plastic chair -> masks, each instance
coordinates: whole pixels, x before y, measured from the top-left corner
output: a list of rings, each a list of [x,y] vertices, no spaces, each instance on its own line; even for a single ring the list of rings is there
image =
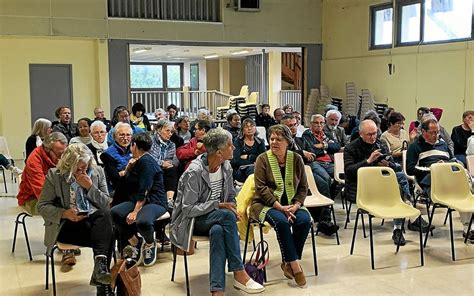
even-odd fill
[[[256,129],[258,133],[258,137],[264,140],[265,146],[267,147],[269,146],[268,142],[267,135],[265,127],[261,126],[256,126]]]
[[[74,245],[57,242],[56,243],[53,247],[50,252],[45,254],[46,258],[46,280],[45,289],[48,290],[49,288],[49,262],[51,262],[51,273],[53,289],[53,296],[57,295],[56,283],[55,272],[54,253],[56,249],[65,250],[74,250],[79,248],[78,246]]]
[[[474,155],[470,155],[466,157],[467,167],[468,170],[471,176],[474,176]]]
[[[345,183],[344,174],[344,154],[343,152],[339,152],[334,154],[334,179],[338,184],[336,192],[336,194],[339,190],[341,194],[342,206],[344,210],[346,202],[344,196],[344,187]]]
[[[0,136],[0,154],[2,154],[10,161],[12,165],[15,165],[15,163],[12,157],[11,156],[6,137]],[[0,170],[2,171],[4,185],[5,193],[8,193],[7,185],[6,181],[5,172],[5,168],[2,166],[0,166]],[[15,179],[12,173],[11,175],[11,179],[12,181],[16,181],[16,177]]]
[[[334,201],[331,199],[321,194],[318,189],[312,171],[311,167],[305,164],[305,169],[308,185],[310,190],[312,194],[307,196],[303,205],[308,208],[326,207],[326,206],[330,208],[332,214],[333,222],[336,226],[337,225],[334,208]],[[340,245],[339,235],[337,230],[336,232],[336,237],[337,245]]]
[[[24,220],[28,217],[32,217],[33,216],[29,213],[23,210],[22,212],[18,214],[16,218],[14,224],[15,222],[14,234],[12,246],[12,253],[16,252],[15,251],[16,241],[17,237],[18,227],[19,224],[23,225],[23,229],[26,243],[29,257],[30,261],[33,261],[27,230],[26,225],[26,221]],[[22,176],[21,173],[18,177],[18,182],[20,185]]]
[[[455,261],[455,254],[453,232],[452,211],[466,212],[470,213],[474,213],[474,195],[471,193],[469,184],[463,166],[458,163],[436,163],[431,166],[431,199],[433,203],[433,206],[429,221],[429,228],[431,226],[434,214],[436,208],[447,208],[449,217],[452,260]],[[425,236],[424,246],[426,247],[428,235]],[[472,217],[468,232],[469,233],[472,222]]]
[[[369,230],[370,240],[371,262],[372,269],[375,269],[374,256],[373,236],[372,229],[372,218],[389,219],[402,218],[421,217],[421,212],[417,209],[403,202],[401,198],[395,173],[391,168],[383,167],[365,167],[358,170],[358,174],[357,195],[356,200],[358,209],[356,219],[351,246],[350,254],[352,255],[356,236],[358,219],[359,215],[367,214],[369,217]],[[421,227],[419,232],[420,246],[420,255],[421,267],[424,263],[422,241],[422,234]],[[399,250],[400,240],[397,245],[397,254]]]

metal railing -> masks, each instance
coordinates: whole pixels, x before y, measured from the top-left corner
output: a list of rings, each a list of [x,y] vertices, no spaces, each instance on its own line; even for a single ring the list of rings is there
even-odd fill
[[[302,105],[301,90],[281,90],[280,93],[280,106],[282,107],[288,104],[292,105],[294,111],[302,112]]]
[[[177,106],[179,110],[178,115],[187,115],[192,118],[196,117],[198,109],[203,108],[207,108],[215,119],[217,107],[228,105],[230,95],[214,90],[211,91],[131,91],[131,105],[139,102],[143,104],[148,112],[154,112],[156,109],[161,108],[165,110],[168,105],[173,104]]]
[[[220,0],[108,0],[108,16],[111,17],[129,18],[146,19],[163,20],[184,21],[220,22],[221,22],[221,7]]]

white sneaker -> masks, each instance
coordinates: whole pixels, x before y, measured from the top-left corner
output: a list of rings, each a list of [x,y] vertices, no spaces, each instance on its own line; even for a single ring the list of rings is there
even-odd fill
[[[255,294],[263,292],[266,289],[262,285],[256,282],[252,279],[249,279],[247,283],[245,285],[240,283],[236,280],[234,278],[234,288],[241,290],[249,294]]]

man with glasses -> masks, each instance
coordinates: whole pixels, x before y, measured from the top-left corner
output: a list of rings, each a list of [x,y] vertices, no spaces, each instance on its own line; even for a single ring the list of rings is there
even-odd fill
[[[329,110],[326,114],[326,125],[325,125],[323,130],[327,137],[340,145],[342,150],[345,145],[347,144],[348,140],[347,136],[345,134],[345,130],[341,127],[338,126],[341,119],[342,115],[338,110]]]
[[[106,119],[104,110],[100,107],[96,107],[95,109],[94,107],[94,115],[95,117],[93,121],[100,121],[105,124],[106,128],[106,131],[109,132],[112,127],[111,121],[107,119]]]

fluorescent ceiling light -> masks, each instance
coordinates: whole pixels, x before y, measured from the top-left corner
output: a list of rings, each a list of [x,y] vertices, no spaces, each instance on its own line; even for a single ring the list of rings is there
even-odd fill
[[[236,55],[245,54],[251,52],[248,50],[241,50],[237,51],[231,52],[232,55]]]
[[[212,54],[208,55],[204,55],[205,60],[206,59],[210,59],[219,57],[219,55],[215,54]]]

